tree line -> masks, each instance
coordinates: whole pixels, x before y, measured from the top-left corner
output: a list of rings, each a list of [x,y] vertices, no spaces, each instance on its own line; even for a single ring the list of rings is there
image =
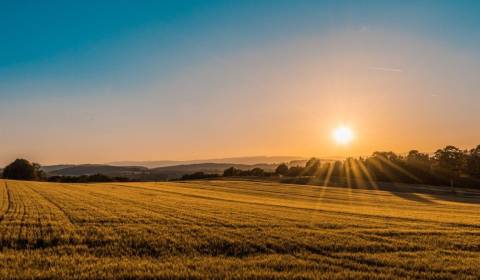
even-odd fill
[[[269,172],[259,168],[255,168],[248,170],[243,170],[233,167],[224,170],[223,175],[200,172],[184,175],[180,180],[204,179],[222,176],[227,177],[280,177],[301,179],[315,178],[326,183],[338,181],[350,185],[379,182],[393,182],[417,184],[442,185],[469,187],[480,187],[480,145],[470,150],[462,150],[454,146],[449,145],[430,154],[413,150],[404,155],[400,155],[393,152],[375,152],[370,156],[334,161],[322,161],[316,158],[309,159],[304,166],[295,165],[284,163],[278,165],[274,172]],[[3,169],[3,179],[34,180],[60,182],[125,182],[131,179],[120,177],[111,177],[101,174],[74,176],[62,176],[46,177],[39,164],[30,162],[24,159],[17,159]]]
[[[280,164],[274,172],[266,172],[259,168],[248,170],[241,170],[231,167],[224,171],[223,176],[227,177],[238,176],[253,176],[260,177],[264,176],[299,177],[312,177],[326,181],[342,181],[353,185],[361,183],[390,182],[417,184],[442,185],[470,187],[480,187],[480,145],[470,150],[462,150],[454,146],[449,145],[431,154],[421,152],[417,150],[412,150],[405,155],[400,155],[393,152],[374,152],[371,156],[324,162],[316,158],[309,159],[304,166],[290,166],[286,163]]]
[[[470,150],[462,150],[454,146],[450,145],[438,150],[432,155],[413,150],[404,155],[396,154],[392,152],[375,152],[369,157],[350,158],[340,161],[330,161],[323,163],[318,159],[312,157],[303,167],[284,164],[278,166],[275,173],[282,176],[291,177],[313,177],[334,180],[339,180],[353,185],[358,183],[371,182],[393,182],[415,184],[444,185],[470,187],[480,187],[480,145]]]

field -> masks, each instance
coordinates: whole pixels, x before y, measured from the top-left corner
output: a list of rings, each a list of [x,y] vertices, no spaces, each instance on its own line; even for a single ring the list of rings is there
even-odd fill
[[[480,278],[480,200],[476,194],[437,192],[409,193],[384,190],[289,185],[270,182],[238,181],[202,181],[163,183],[59,184],[0,180],[0,240],[2,247],[0,254],[0,278],[7,278],[193,278],[352,278],[450,278]]]

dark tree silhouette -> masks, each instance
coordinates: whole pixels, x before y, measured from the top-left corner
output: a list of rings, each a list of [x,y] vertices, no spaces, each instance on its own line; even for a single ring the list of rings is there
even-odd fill
[[[471,177],[480,178],[480,145],[479,145],[475,148],[470,150],[467,160],[466,169],[466,173],[470,175]]]
[[[224,169],[223,176],[227,177],[236,176],[238,176],[239,175],[241,170],[238,169],[234,167],[231,167],[229,168],[225,170]]]
[[[106,175],[102,174],[94,174],[92,175],[68,176],[54,176],[48,177],[48,181],[52,182],[73,183],[82,183],[107,182],[125,182],[134,181],[130,179],[125,177],[110,177]]]
[[[253,168],[250,172],[251,176],[255,176],[259,177],[264,176],[265,172],[263,169],[259,168]]]
[[[326,182],[339,184],[358,185],[368,182],[393,182],[413,184],[423,184],[465,187],[480,187],[480,144],[476,148],[463,151],[453,145],[437,150],[433,156],[412,149],[407,155],[399,155],[392,152],[378,151],[365,158],[348,158],[342,161],[325,161],[322,165],[316,157],[308,160],[304,167],[300,166],[293,166],[289,167],[285,164],[281,164],[275,169],[275,174],[299,178],[287,178],[281,179],[290,182]],[[272,176],[271,172],[265,172],[260,169],[242,170],[232,167],[224,171],[224,176]]]
[[[186,174],[182,176],[180,180],[191,180],[202,179],[215,178],[220,176],[217,174],[208,174],[201,171],[200,172],[196,172],[191,174]]]
[[[304,168],[299,166],[291,166],[288,171],[287,176],[293,176],[291,177],[301,176],[303,173],[304,172]]]
[[[445,147],[444,149],[440,149],[435,152],[434,159],[436,160],[438,167],[444,171],[449,172],[452,180],[454,177],[458,177],[465,166],[465,155],[459,148],[450,145]]]
[[[426,153],[422,153],[417,150],[411,150],[408,154],[406,158],[407,163],[416,164],[422,163],[423,164],[428,164],[430,160],[430,158],[428,154]]]
[[[44,173],[40,169],[40,165],[34,163],[30,163],[30,162],[24,159],[17,159],[6,167],[3,172],[3,176],[5,179],[26,180],[35,180],[42,179]]]
[[[287,174],[289,170],[288,166],[284,163],[281,164],[276,168],[275,173],[279,175],[285,175]]]
[[[304,172],[304,175],[308,176],[312,176],[315,175],[320,167],[320,160],[316,158],[313,157],[307,161]]]

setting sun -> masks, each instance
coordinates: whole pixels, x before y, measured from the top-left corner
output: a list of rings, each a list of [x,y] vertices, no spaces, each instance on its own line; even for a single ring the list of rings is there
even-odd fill
[[[336,143],[344,145],[344,144],[348,144],[353,140],[354,136],[353,130],[346,126],[339,126],[333,131],[332,136]]]

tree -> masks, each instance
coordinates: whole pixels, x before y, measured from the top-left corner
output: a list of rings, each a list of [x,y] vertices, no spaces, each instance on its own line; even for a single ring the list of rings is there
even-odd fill
[[[250,172],[251,176],[255,176],[259,177],[264,176],[265,173],[263,169],[259,168],[253,168]]]
[[[300,166],[293,166],[289,168],[287,175],[293,177],[301,176],[303,174],[304,168]]]
[[[103,174],[97,173],[98,174],[89,175],[88,178],[88,182],[111,182],[112,180],[113,179]]]
[[[422,153],[417,150],[411,150],[408,154],[406,158],[407,162],[411,164],[428,163],[430,158],[429,159],[429,155],[426,153]]]
[[[305,168],[305,175],[310,176],[315,175],[315,174],[320,167],[320,160],[314,157],[307,161]]]
[[[219,176],[218,174],[208,174],[201,171],[200,172],[196,172],[192,174],[186,174],[181,177],[181,180],[187,180],[202,179],[215,178]]]
[[[231,167],[225,170],[224,171],[223,176],[225,177],[238,176],[241,170],[238,169],[234,167]]]
[[[465,161],[465,157],[463,152],[459,148],[450,145],[445,147],[444,149],[440,149],[436,151],[434,157],[438,164],[438,166],[449,171],[451,171],[458,175],[463,168]]]
[[[449,145],[442,149],[437,150],[434,155],[434,159],[438,168],[435,173],[439,176],[449,181],[451,187],[454,187],[456,181],[460,176],[465,169],[466,157],[465,153],[458,148],[454,146]]]
[[[372,154],[373,159],[374,158],[380,159],[383,162],[396,162],[400,160],[400,158],[396,153],[389,151],[390,152],[376,151]]]
[[[470,150],[467,160],[466,172],[471,176],[473,177],[480,178],[480,145],[479,145],[475,148]]]
[[[281,164],[276,168],[275,173],[279,175],[283,175],[283,176],[287,174],[289,169],[287,165],[284,163]]]
[[[40,170],[40,165],[33,163],[33,164],[28,161],[24,159],[17,159],[5,168],[3,172],[3,176],[5,179],[26,180],[33,180],[42,179],[43,175],[43,171]]]
[[[432,165],[433,161],[430,157],[428,153],[422,153],[417,150],[411,150],[406,157],[404,162],[402,166],[405,170],[416,177],[420,183],[433,183],[437,180],[432,172]]]

